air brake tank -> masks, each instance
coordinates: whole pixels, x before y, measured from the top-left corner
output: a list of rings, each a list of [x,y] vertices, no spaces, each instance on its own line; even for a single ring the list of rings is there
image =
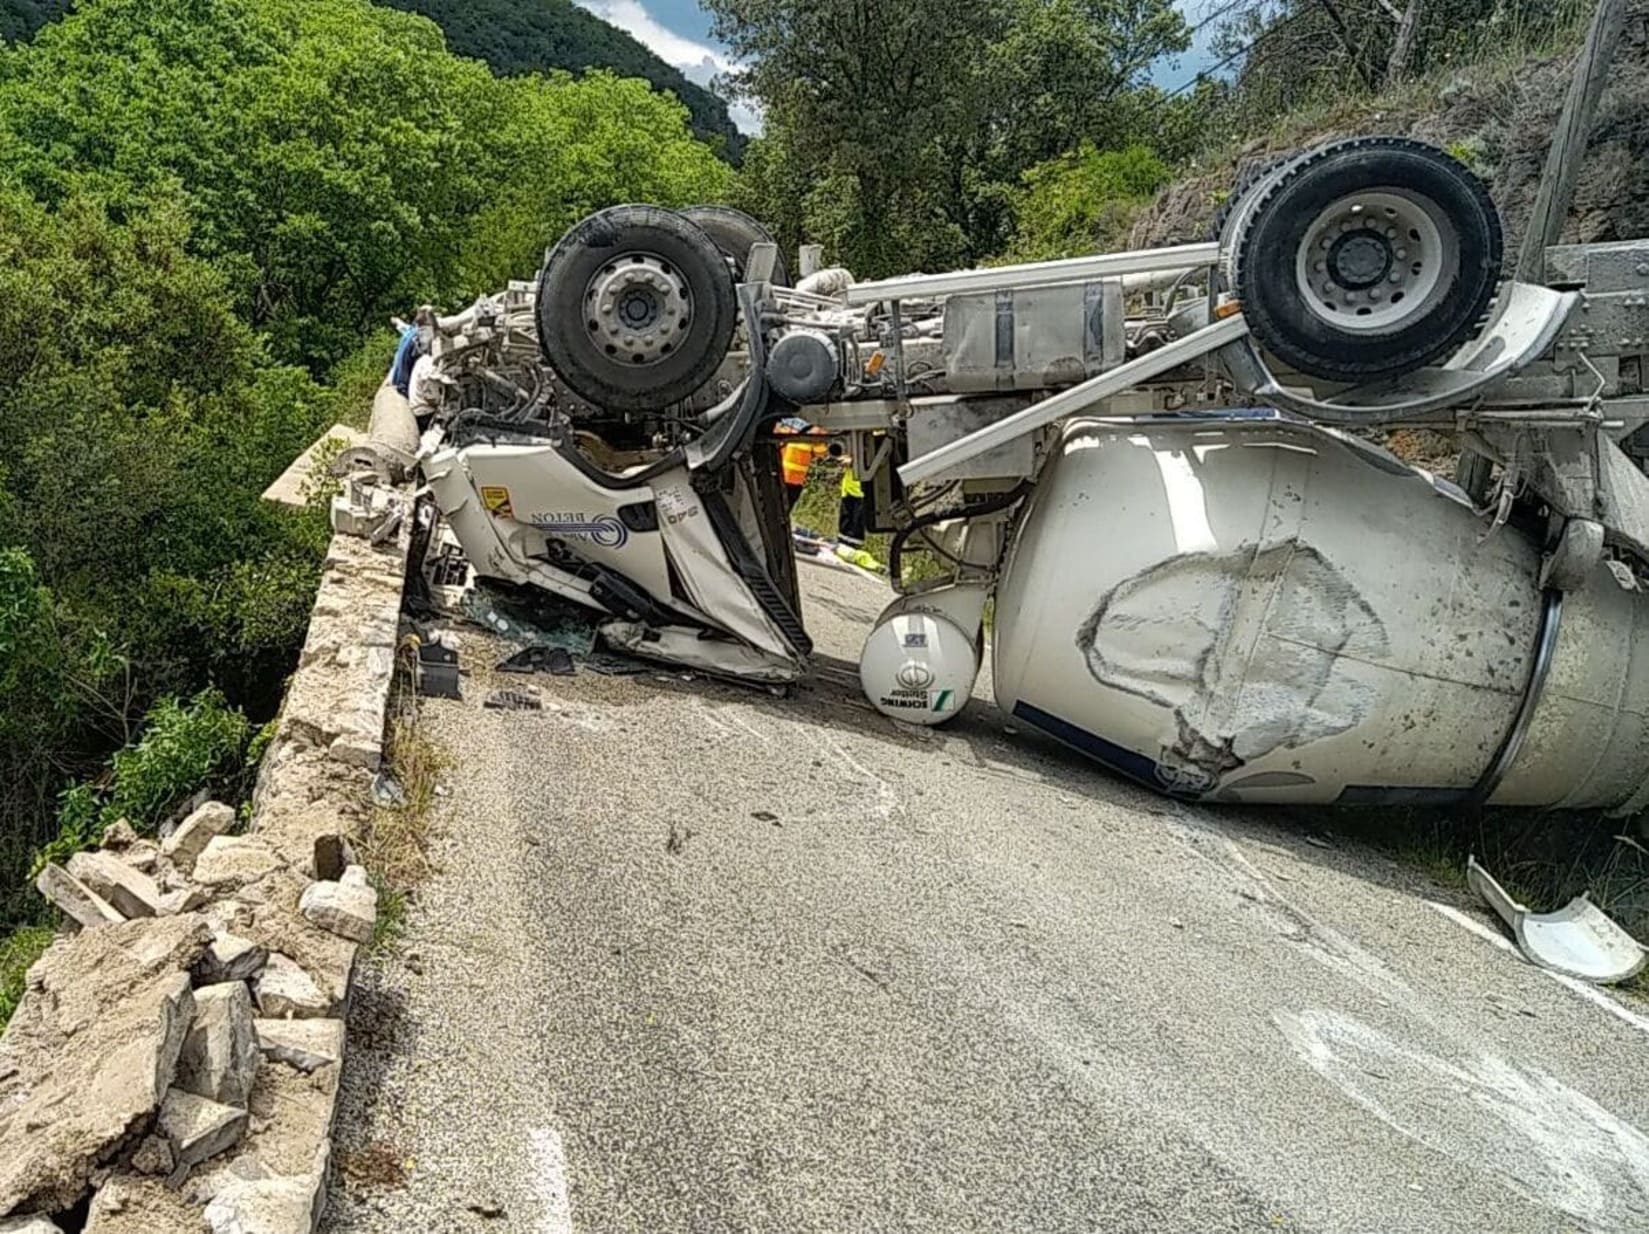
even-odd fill
[[[998,702],[1006,711],[1138,779],[1176,794],[1213,800],[1283,802],[1460,801],[1478,793],[1494,804],[1638,810],[1649,800],[1649,601],[1601,564],[1582,590],[1542,594],[1537,546],[1509,525],[1492,533],[1456,493],[1369,446],[1313,427],[1262,420],[1137,428],[1084,420],[1069,424],[1023,522],[997,596],[993,672]]]

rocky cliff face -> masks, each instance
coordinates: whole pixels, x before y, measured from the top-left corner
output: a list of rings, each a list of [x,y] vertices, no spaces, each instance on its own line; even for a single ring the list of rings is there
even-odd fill
[[[1352,101],[1328,112],[1288,118],[1267,135],[1209,159],[1197,172],[1166,189],[1135,221],[1129,243],[1141,247],[1206,239],[1219,204],[1243,171],[1298,148],[1357,133],[1384,132],[1409,136],[1446,148],[1468,163],[1489,182],[1507,228],[1509,252],[1515,252],[1535,196],[1549,141],[1568,86],[1572,57],[1565,55],[1464,70],[1442,82],[1418,85],[1383,99]],[[1649,236],[1649,36],[1641,18],[1628,31],[1604,94],[1564,239],[1568,242],[1608,241]]]

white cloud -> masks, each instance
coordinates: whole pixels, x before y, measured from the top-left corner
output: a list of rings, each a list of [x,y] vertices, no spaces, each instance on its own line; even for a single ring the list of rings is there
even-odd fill
[[[714,78],[732,71],[738,66],[719,49],[672,31],[653,17],[639,0],[575,0],[584,8],[630,34],[696,84],[709,86]],[[743,101],[729,104],[730,115],[736,126],[745,133],[760,133],[763,124],[759,112]]]

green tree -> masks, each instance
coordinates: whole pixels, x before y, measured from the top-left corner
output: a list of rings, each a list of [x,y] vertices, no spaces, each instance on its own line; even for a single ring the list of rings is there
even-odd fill
[[[719,31],[751,65],[737,84],[764,105],[770,133],[750,150],[741,197],[781,220],[781,228],[831,240],[835,255],[862,275],[975,262],[999,252],[1011,236],[1015,191],[1024,170],[1083,141],[1107,150],[1152,137],[1152,109],[1141,105],[1143,77],[1152,59],[1186,45],[1186,26],[1168,0],[919,0],[896,6],[867,6],[860,0],[709,0]]]
[[[1024,175],[1024,189],[1015,202],[1018,231],[1010,254],[1017,260],[1029,261],[1071,257],[1120,246],[1136,212],[1171,178],[1171,169],[1151,148],[1137,145],[1118,151],[1099,152],[1089,143],[1030,169]]]

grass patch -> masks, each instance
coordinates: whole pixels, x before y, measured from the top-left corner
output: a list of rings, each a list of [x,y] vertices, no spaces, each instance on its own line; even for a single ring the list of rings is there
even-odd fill
[[[1641,940],[1649,940],[1649,847],[1633,836],[1636,820],[1612,820],[1593,814],[1491,810],[1474,819],[1447,810],[1404,809],[1347,811],[1312,816],[1312,825],[1327,832],[1361,842],[1420,872],[1437,885],[1457,891],[1466,890],[1465,868],[1467,857],[1472,854],[1513,897],[1536,911],[1550,911],[1583,894]]]
[[[378,892],[378,918],[372,942],[374,949],[390,945],[405,932],[409,896],[434,870],[430,854],[432,818],[439,776],[447,765],[443,754],[418,730],[414,708],[402,708],[391,726],[386,751],[386,771],[399,783],[404,799],[395,806],[375,806],[357,842],[358,854]]]
[[[37,926],[19,928],[0,941],[0,1031],[8,1023],[23,996],[27,971],[50,945],[54,937],[54,931],[48,927]]]

